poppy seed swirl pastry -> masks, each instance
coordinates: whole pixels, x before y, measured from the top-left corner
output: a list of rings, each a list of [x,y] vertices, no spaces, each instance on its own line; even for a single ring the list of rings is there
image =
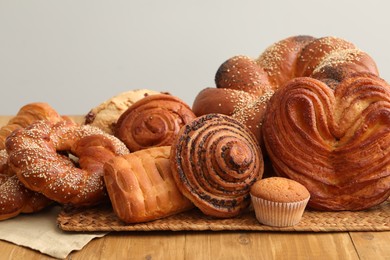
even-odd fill
[[[6,140],[6,149],[9,155],[8,164],[11,170],[14,171],[19,180],[29,189],[43,194],[47,197],[62,204],[70,204],[76,206],[87,206],[101,203],[106,197],[103,175],[103,166],[105,162],[116,156],[128,153],[126,146],[115,137],[107,134],[98,128],[86,125],[80,126],[64,121],[54,124],[45,120],[35,122],[26,128],[14,131]],[[77,163],[72,160],[68,153],[78,158]]]
[[[374,75],[365,73],[359,73],[345,78],[334,90],[321,81],[309,77],[296,78],[277,91],[270,101],[263,125],[265,146],[277,175],[290,178],[301,183],[309,190],[311,197],[308,205],[314,209],[334,211],[345,210],[363,210],[376,205],[386,200],[390,194],[390,116],[390,87],[385,81]]]
[[[353,44],[340,38],[332,37],[315,38],[311,36],[294,36],[282,40],[271,45],[256,59],[242,55],[232,57],[223,63],[218,69],[215,76],[216,88],[206,88],[199,92],[194,101],[192,108],[194,113],[198,116],[210,113],[219,113],[231,116],[247,126],[253,133],[263,149],[262,128],[262,123],[269,100],[278,88],[296,77],[313,77],[327,82],[329,86],[335,85],[351,73],[360,72],[367,72],[378,75],[378,71],[374,60],[367,54],[359,49]]]
[[[226,218],[237,216],[245,210],[250,203],[249,191],[252,184],[258,179],[262,177],[264,166],[260,148],[253,134],[243,125],[233,118],[219,114],[209,114],[195,119],[181,129],[171,149],[171,162],[174,178],[180,191],[196,205],[204,214],[215,217]]]
[[[149,95],[135,103],[124,112],[119,118],[116,124],[115,136],[122,140],[132,152],[151,147],[164,146],[170,146],[182,126],[191,121],[196,117],[189,106],[177,97],[165,94]]]

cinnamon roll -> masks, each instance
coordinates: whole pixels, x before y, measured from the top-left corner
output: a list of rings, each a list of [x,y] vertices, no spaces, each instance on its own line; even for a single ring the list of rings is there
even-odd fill
[[[126,144],[130,151],[136,151],[150,147],[165,146],[170,146],[182,126],[191,121],[196,117],[188,105],[178,98],[167,94],[157,94],[148,96],[140,100],[127,109],[119,118],[116,124],[116,128],[115,135]]]
[[[232,117],[219,114],[207,114],[196,119],[182,128],[172,146],[171,153],[171,162],[173,169],[173,175],[178,186],[182,193],[187,197],[205,214],[216,217],[225,218],[236,216],[242,212],[250,203],[249,189],[256,180],[262,177],[264,166],[260,148],[253,134],[242,124]]]

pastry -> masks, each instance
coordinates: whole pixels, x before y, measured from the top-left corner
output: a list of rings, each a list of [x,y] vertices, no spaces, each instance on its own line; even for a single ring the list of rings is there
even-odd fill
[[[22,213],[31,213],[36,212],[42,209],[51,204],[52,201],[47,198],[41,194],[31,191],[24,187],[20,182],[17,177],[9,168],[7,163],[8,157],[6,150],[1,150],[0,153],[0,220],[2,220],[14,217]]]
[[[37,102],[38,103],[31,103],[21,107],[15,117],[11,118],[9,122],[4,126],[0,128],[0,150],[5,149],[5,140],[13,131],[17,129],[26,127],[32,123],[36,121],[43,120],[47,120],[56,123],[63,120],[63,118],[49,105],[50,104]]]
[[[223,63],[219,68],[215,77],[216,88],[206,88],[197,95],[192,106],[194,113],[198,116],[210,113],[219,113],[231,116],[247,126],[253,133],[263,149],[262,130],[262,123],[268,102],[276,90],[290,80],[297,77],[314,77],[327,82],[332,87],[351,73],[358,72],[368,72],[378,75],[376,64],[370,56],[358,49],[351,43],[339,38],[333,37],[316,38],[309,36],[293,36],[275,43],[268,48],[256,59],[245,56],[234,56]]]
[[[264,167],[260,148],[253,134],[243,125],[233,118],[219,114],[210,114],[197,118],[183,127],[171,148],[171,161],[174,179],[181,192],[195,204],[204,214],[215,217],[226,218],[237,216],[245,210],[250,203],[249,189],[252,184],[262,176]]]
[[[27,189],[19,180],[15,174],[8,165],[8,155],[5,149],[5,140],[15,130],[24,128],[36,121],[43,120],[47,120],[56,123],[65,120],[71,122],[70,118],[62,117],[49,105],[50,104],[39,102],[27,104],[21,107],[17,114],[4,126],[0,128],[0,220],[7,219],[18,215],[21,213],[32,213],[41,210],[52,203],[52,201],[41,194]]]
[[[169,159],[170,153],[170,146],[163,146],[145,149],[126,155],[116,157],[105,164],[104,177],[110,199],[115,213],[121,220],[127,223],[134,223],[155,220],[193,208],[193,204],[185,197],[181,194],[177,187],[172,175],[172,170]]]
[[[87,124],[95,126],[110,134],[113,134],[113,130],[116,122],[122,113],[128,109],[131,105],[147,96],[152,95],[159,94],[161,93],[156,91],[145,89],[135,89],[137,90],[132,90],[121,93],[107,100],[91,110],[85,117],[85,124]]]
[[[117,155],[127,154],[128,150],[123,143],[113,136],[105,133],[96,127],[90,126],[80,126],[64,121],[54,124],[48,121],[37,121],[26,128],[14,131],[6,140],[6,148],[9,156],[8,165],[22,183],[31,190],[42,193],[47,197],[62,204],[71,204],[75,206],[86,206],[99,203],[106,197],[103,177],[103,166],[105,162]],[[70,156],[66,156],[68,152],[78,158],[77,167]]]
[[[147,96],[134,104],[123,113],[119,118],[116,124],[115,135],[126,144],[131,152],[151,147],[162,146],[170,146],[182,126],[191,121],[196,117],[188,105],[178,98],[170,95],[162,94]]]
[[[305,77],[297,78],[280,88],[271,99],[263,124],[265,146],[275,171],[277,175],[295,180],[302,184],[309,190],[311,197],[308,205],[312,208],[320,210],[336,211],[341,210],[363,210],[379,204],[387,199],[390,194],[390,174],[388,170],[390,166],[390,86],[383,80],[373,74],[363,73],[357,73],[343,79],[334,90],[321,81],[313,78]]]

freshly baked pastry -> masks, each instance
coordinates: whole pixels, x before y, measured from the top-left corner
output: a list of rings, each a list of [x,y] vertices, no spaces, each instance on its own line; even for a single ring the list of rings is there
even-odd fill
[[[97,204],[105,198],[105,193],[103,177],[103,167],[104,163],[117,155],[127,154],[128,150],[123,143],[113,136],[105,133],[96,127],[90,126],[80,126],[64,121],[54,124],[48,121],[37,121],[26,128],[14,131],[6,140],[6,148],[9,155],[8,166],[14,171],[18,178],[27,188],[43,194],[47,197],[60,203],[78,206]],[[69,157],[63,154],[68,152],[77,157],[79,169]]]
[[[301,219],[306,206],[310,197],[310,193],[302,184],[290,179],[279,177],[271,177],[259,180],[252,185],[250,191],[253,207],[255,211],[256,217],[260,223],[272,226],[292,226],[298,223]]]
[[[116,157],[105,164],[105,172],[104,177],[108,193],[113,206],[114,211],[121,220],[128,223],[144,222],[162,218],[171,215],[193,208],[193,204],[185,197],[181,194],[177,187],[172,175],[172,169],[169,158],[170,154],[170,146],[161,146],[142,150],[122,156]]]
[[[7,164],[8,155],[6,150],[1,150],[0,153],[0,220],[2,220],[14,217],[22,213],[29,213],[36,212],[42,209],[51,204],[51,201],[41,194],[31,191],[24,187],[20,182],[17,177],[9,168]]]
[[[45,103],[30,103],[20,108],[18,112],[15,117],[11,118],[9,122],[4,126],[0,128],[0,150],[5,149],[5,140],[13,131],[17,129],[26,127],[32,123],[36,121],[43,120],[47,120],[56,123],[63,120],[63,119],[49,104]]]
[[[309,206],[315,209],[336,211],[341,210],[360,210],[369,208],[382,202],[390,196],[390,116],[390,86],[383,80],[373,74],[359,73],[343,79],[334,90],[321,81],[307,77],[296,78],[277,91],[270,101],[263,125],[264,140],[267,151],[277,175],[290,178],[303,184],[310,192],[311,196]]]
[[[216,217],[225,218],[237,216],[245,210],[250,202],[249,188],[258,179],[262,177],[264,166],[261,151],[255,138],[249,130],[235,119],[221,114],[210,114],[197,118],[183,127],[171,148],[171,162],[174,178],[179,189],[188,198],[205,214]]]
[[[0,128],[0,220],[7,219],[16,216],[21,213],[32,213],[40,210],[51,204],[53,202],[40,193],[31,191],[25,187],[19,180],[13,171],[8,167],[8,155],[5,149],[5,139],[15,130],[24,128],[36,121],[43,120],[47,120],[56,123],[65,120],[71,122],[71,119],[65,117],[61,117],[49,104],[38,102],[36,103],[31,103],[21,107],[15,117],[11,118],[7,125]]]
[[[170,95],[162,94],[151,95],[142,99],[134,104],[123,113],[119,118],[116,124],[115,135],[126,144],[130,151],[136,151],[150,147],[163,146],[170,146],[182,126],[191,121],[196,117],[188,105],[178,98]]]
[[[276,90],[290,80],[297,77],[314,77],[326,81],[332,87],[353,72],[368,72],[378,75],[376,64],[370,56],[356,48],[353,44],[339,38],[331,37],[316,38],[309,36],[293,36],[275,43],[268,48],[256,60],[246,56],[236,56],[229,59],[220,66],[215,76],[216,88],[207,88],[201,91],[195,99],[192,108],[194,113],[198,116],[210,113],[219,113],[231,116],[247,126],[254,134],[262,147],[262,138],[261,127],[268,102]]]
[[[107,100],[91,110],[85,117],[85,124],[87,124],[95,126],[110,134],[114,133],[115,124],[118,119],[122,113],[128,109],[131,105],[147,96],[152,95],[159,94],[161,93],[156,91],[145,89],[135,89],[137,90],[132,90],[121,93]]]

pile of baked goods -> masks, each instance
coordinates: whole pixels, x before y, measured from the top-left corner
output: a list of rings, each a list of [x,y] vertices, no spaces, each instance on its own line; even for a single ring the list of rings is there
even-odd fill
[[[294,36],[273,44],[255,59],[245,56],[234,56],[220,66],[215,77],[216,88],[206,88],[197,95],[192,107],[173,95],[145,89],[127,91],[111,98],[90,111],[81,125],[59,114],[46,103],[27,104],[0,131],[0,219],[7,219],[22,213],[36,212],[53,203],[78,207],[88,207],[110,202],[119,219],[127,223],[151,221],[189,210],[195,207],[208,216],[218,218],[233,218],[253,208],[259,221],[265,225],[283,226],[294,225],[299,221],[307,204],[311,209],[332,211],[347,210],[363,210],[382,203],[390,194],[390,87],[379,75],[375,62],[369,55],[358,49],[351,43],[335,37],[316,38],[309,36]]]

